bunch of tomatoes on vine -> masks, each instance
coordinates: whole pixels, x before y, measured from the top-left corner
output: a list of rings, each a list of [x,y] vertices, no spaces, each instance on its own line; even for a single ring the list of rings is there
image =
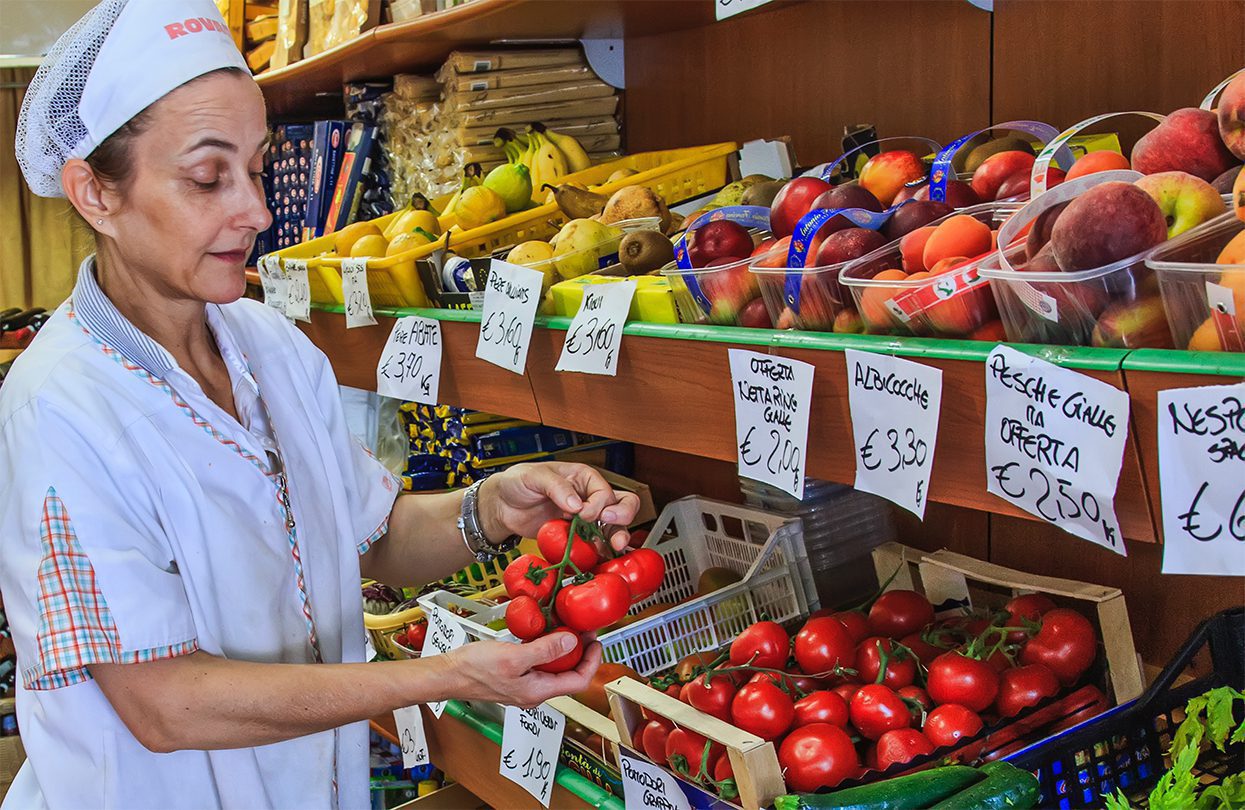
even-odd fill
[[[882,771],[953,746],[1052,698],[1081,681],[1097,658],[1098,638],[1091,622],[1075,610],[1058,607],[1048,596],[1036,593],[1017,596],[992,615],[966,615],[936,621],[934,608],[925,596],[912,590],[885,590],[860,607],[842,611],[818,610],[791,637],[779,623],[762,620],[749,625],[723,653],[688,655],[674,672],[649,684],[704,712],[775,744],[786,782],[793,791],[811,792],[864,776],[866,770]],[[635,741],[648,757],[730,799],[736,795],[731,764],[723,747],[648,710]]]
[[[503,572],[503,583],[509,599],[505,613],[506,627],[520,640],[528,642],[557,631],[570,630],[578,640],[581,634],[592,633],[619,622],[634,604],[650,597],[660,588],[665,575],[665,561],[659,553],[650,548],[634,548],[620,554],[614,551],[598,525],[574,517],[548,521],[539,529],[536,539],[539,554],[524,554],[512,561]],[[582,644],[578,643],[571,651],[559,658],[537,667],[544,672],[561,672],[574,668],[583,656]]]

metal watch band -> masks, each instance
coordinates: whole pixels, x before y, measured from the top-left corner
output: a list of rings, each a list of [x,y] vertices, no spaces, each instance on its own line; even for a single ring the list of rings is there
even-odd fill
[[[467,549],[479,562],[487,562],[509,551],[518,545],[521,538],[517,535],[511,535],[496,545],[489,542],[480,522],[478,504],[479,491],[485,479],[481,479],[468,487],[464,492],[460,515],[457,520],[457,525]]]

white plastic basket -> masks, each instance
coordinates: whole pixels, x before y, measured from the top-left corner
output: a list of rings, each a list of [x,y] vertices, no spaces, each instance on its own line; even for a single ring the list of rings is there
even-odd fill
[[[631,608],[634,615],[657,603],[668,603],[674,606],[599,637],[606,660],[625,664],[646,677],[669,669],[690,653],[723,648],[750,624],[763,618],[791,624],[819,606],[804,546],[800,521],[760,510],[692,496],[671,502],[661,512],[645,545],[659,552],[667,562],[664,583],[656,593]],[[504,616],[505,606],[487,607],[441,590],[422,596],[418,601],[426,609],[433,604],[456,612],[470,637],[516,640],[507,630],[487,627]],[[728,568],[743,577],[741,581],[704,595],[696,594],[697,580],[705,570],[716,567]]]

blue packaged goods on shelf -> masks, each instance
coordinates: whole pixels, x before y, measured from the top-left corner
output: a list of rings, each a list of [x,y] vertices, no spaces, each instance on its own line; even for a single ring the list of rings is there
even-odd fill
[[[345,148],[345,135],[348,122],[333,120],[315,121],[310,175],[307,182],[307,207],[302,236],[305,241],[324,235],[327,216]]]
[[[356,123],[350,126],[341,162],[324,219],[323,233],[332,233],[346,226],[357,209],[362,179],[370,167],[370,158],[376,127],[361,123]]]
[[[593,439],[593,437],[571,431],[537,425],[527,425],[492,431],[473,437],[472,442],[477,455],[481,458],[489,458],[553,452],[577,445]]]

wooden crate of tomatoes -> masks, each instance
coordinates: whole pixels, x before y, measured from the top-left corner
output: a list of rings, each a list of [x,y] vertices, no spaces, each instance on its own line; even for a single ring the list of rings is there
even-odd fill
[[[882,586],[868,602],[846,610],[816,610],[792,633],[775,622],[755,621],[719,653],[706,655],[676,678],[654,679],[647,685],[626,677],[606,685],[622,744],[675,771],[684,780],[751,810],[778,802],[784,810],[841,806],[886,793],[887,807],[926,807],[965,791],[998,795],[1008,808],[1037,801],[1033,778],[995,759],[1075,724],[1140,694],[1142,681],[1122,595],[1117,589],[1027,574],[944,551],[928,555],[893,543],[875,549],[874,560]],[[826,791],[857,791],[831,799]]]

